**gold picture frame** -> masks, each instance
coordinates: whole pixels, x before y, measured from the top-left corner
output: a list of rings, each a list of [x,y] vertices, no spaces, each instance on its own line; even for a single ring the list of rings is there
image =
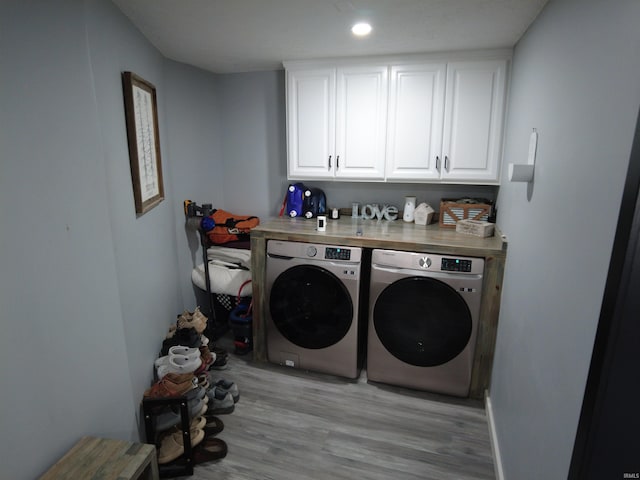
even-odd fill
[[[164,194],[158,120],[156,90],[154,85],[131,72],[125,71],[122,75],[127,136],[136,215],[139,217],[159,204],[164,198]]]

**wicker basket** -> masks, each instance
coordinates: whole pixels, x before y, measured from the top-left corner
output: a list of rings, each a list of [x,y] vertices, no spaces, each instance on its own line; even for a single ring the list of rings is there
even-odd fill
[[[445,228],[455,228],[457,220],[469,219],[487,221],[491,212],[492,206],[491,202],[486,200],[466,199],[442,199],[440,204],[439,221],[439,226]]]

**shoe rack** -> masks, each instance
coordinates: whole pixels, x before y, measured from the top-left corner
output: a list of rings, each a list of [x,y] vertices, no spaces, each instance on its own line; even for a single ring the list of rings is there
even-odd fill
[[[169,398],[144,398],[142,404],[144,418],[146,439],[148,444],[158,445],[158,433],[156,429],[156,419],[158,412],[165,407],[178,406],[180,411],[180,429],[183,435],[183,439],[184,453],[178,459],[167,464],[158,464],[160,478],[168,478],[193,475],[194,470],[193,449],[191,442],[190,427],[191,422],[188,405],[188,400],[184,397],[173,397]]]

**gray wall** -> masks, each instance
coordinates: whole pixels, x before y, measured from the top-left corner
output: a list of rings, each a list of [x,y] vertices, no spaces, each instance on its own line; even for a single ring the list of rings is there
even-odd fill
[[[82,2],[15,2],[2,2],[0,17],[2,37],[0,45],[0,273],[0,300],[3,331],[0,342],[0,406],[0,429],[5,437],[0,458],[3,478],[34,478],[84,434],[98,434],[119,438],[130,438],[136,433],[134,394],[129,373],[129,356],[123,320],[122,304],[111,200],[114,193],[105,159],[102,128],[92,76],[85,26],[85,14]]]
[[[221,142],[220,123],[218,113],[218,95],[215,83],[215,75],[174,61],[165,60],[165,84],[167,88],[165,102],[167,122],[168,155],[172,160],[168,170],[168,180],[171,184],[175,200],[171,207],[176,218],[175,227],[177,246],[178,269],[173,275],[177,277],[180,284],[184,307],[192,310],[195,305],[194,290],[191,280],[191,272],[194,266],[202,262],[202,252],[200,248],[200,237],[193,225],[187,225],[183,208],[183,201],[189,199],[199,204],[208,203],[218,206],[225,202],[225,185],[221,152]]]
[[[200,167],[217,163],[215,136],[199,135],[197,145],[190,145],[187,136],[197,122],[202,134],[216,129],[213,111],[196,117],[179,109],[197,97],[213,104],[213,93],[201,89],[214,79],[166,61],[108,0],[73,0],[54,2],[4,1],[0,7],[0,309],[3,333],[0,337],[0,406],[0,430],[6,438],[0,456],[1,478],[36,478],[84,434],[138,440],[139,403],[152,378],[152,365],[168,326],[184,306],[182,284],[177,253],[186,234],[175,235],[184,224],[181,204],[186,191],[207,193],[210,183]],[[166,199],[139,219],[135,215],[124,120],[121,77],[121,70],[131,70],[153,83],[158,89],[160,133]],[[167,109],[172,115],[172,137],[168,135]],[[212,154],[205,160],[200,153],[212,149]],[[199,89],[184,97],[185,88]]]
[[[217,77],[217,88],[219,95],[220,128],[222,140],[222,155],[224,167],[220,173],[224,179],[224,200],[220,207],[234,213],[257,215],[262,219],[276,214],[285,192],[286,184],[285,104],[284,97],[284,71],[221,75]]]
[[[603,293],[640,98],[640,30],[636,27],[640,14],[640,3],[635,0],[603,2],[596,0],[552,0],[515,49],[505,148],[505,162],[525,162],[531,128],[537,128],[539,134],[538,153],[533,188],[528,190],[525,183],[509,183],[505,176],[499,193],[500,225],[510,239],[495,359],[490,393],[505,479],[561,479],[567,475]]]
[[[101,156],[104,169],[113,246],[122,320],[129,361],[129,375],[132,388],[132,400],[134,407],[138,404],[153,372],[151,359],[157,357],[160,342],[169,324],[182,306],[177,270],[174,201],[170,172],[173,158],[165,153],[162,157],[165,193],[165,200],[156,207],[137,219],[135,213],[126,132],[123,121],[124,116],[121,71],[133,71],[155,86],[159,95],[158,110],[160,129],[161,152],[168,152],[165,103],[167,88],[163,78],[163,58],[110,2],[98,0],[85,3],[91,72],[95,87],[98,121],[102,135],[101,142],[96,147],[96,154]]]

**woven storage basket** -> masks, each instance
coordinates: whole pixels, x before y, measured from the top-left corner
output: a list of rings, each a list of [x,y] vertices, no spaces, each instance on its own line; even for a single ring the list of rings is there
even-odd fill
[[[455,228],[457,220],[469,219],[487,221],[491,212],[492,207],[491,202],[485,200],[481,200],[466,199],[462,200],[458,199],[442,199],[440,205],[439,226],[445,228]],[[473,200],[477,203],[472,203]]]

